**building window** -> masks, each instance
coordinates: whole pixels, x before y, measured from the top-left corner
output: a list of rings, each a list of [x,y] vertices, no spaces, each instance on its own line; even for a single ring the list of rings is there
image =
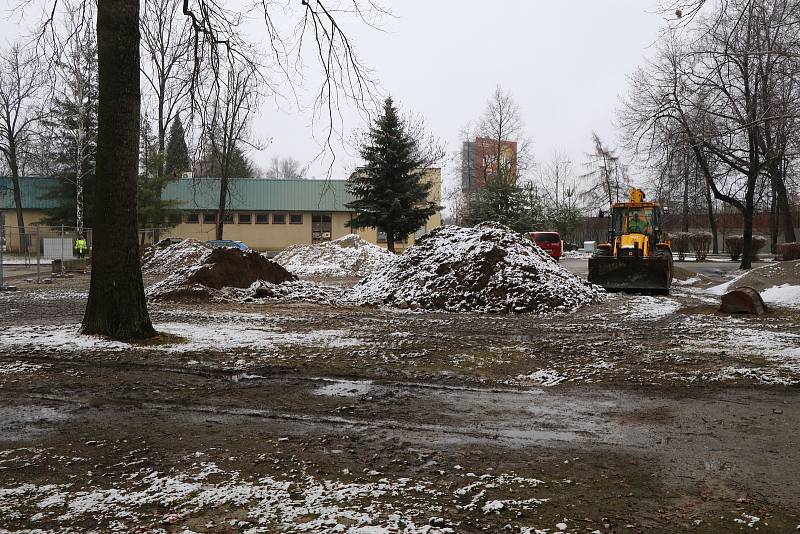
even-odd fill
[[[206,224],[216,224],[216,214],[214,213],[204,213],[203,216],[203,223]]]
[[[233,224],[234,220],[234,217],[232,213],[227,213],[223,215],[223,222],[226,224]]]
[[[285,214],[272,214],[272,223],[275,224],[285,224],[286,222],[285,218]]]
[[[289,219],[289,224],[303,224],[303,215],[301,214],[290,214]]]
[[[265,213],[259,213],[257,214],[256,215],[256,221],[255,219],[256,224],[268,224],[269,222],[269,215]]]
[[[332,227],[332,219],[330,214],[312,214],[312,243],[318,243],[332,240],[331,239]]]
[[[189,213],[186,219],[186,223],[191,224],[198,224],[199,222],[199,214],[195,213]]]
[[[252,217],[250,213],[239,213],[238,216],[238,223],[241,224],[251,224],[252,222]]]
[[[168,216],[168,220],[171,225],[175,226],[181,223],[182,217],[180,213],[170,213]]]

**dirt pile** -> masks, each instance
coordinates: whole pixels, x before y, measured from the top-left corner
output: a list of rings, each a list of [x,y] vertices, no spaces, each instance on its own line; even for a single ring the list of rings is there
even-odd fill
[[[333,241],[311,245],[294,245],[289,247],[273,259],[294,274],[303,276],[362,277],[370,275],[387,267],[395,261],[397,257],[383,249],[362,239],[357,235],[351,234]]]
[[[449,311],[524,312],[543,313],[553,311],[567,311],[602,299],[604,294],[602,289],[587,282],[559,266],[549,255],[528,239],[506,227],[495,223],[484,223],[473,228],[445,226],[436,229],[403,254],[392,265],[357,284],[347,296],[347,300],[360,304],[386,304],[402,308],[436,309]]]
[[[219,290],[223,288],[234,288],[245,289],[260,281],[276,284],[297,280],[295,276],[279,265],[255,251],[250,250],[244,251],[233,248],[215,248],[198,264],[180,269],[161,282],[148,289],[148,297],[163,300],[200,300],[214,295],[207,290]]]
[[[240,302],[276,301],[289,302],[309,302],[321,304],[334,305],[338,304],[344,289],[322,285],[307,280],[294,280],[278,284],[262,281],[255,282],[249,287],[245,289],[225,288],[213,297],[217,299]]]
[[[142,273],[152,275],[173,273],[176,269],[189,267],[199,264],[211,253],[211,248],[199,241],[191,239],[186,239],[175,244],[169,239],[164,239],[155,244],[145,248],[142,255]]]
[[[744,287],[750,287],[759,292],[766,303],[779,306],[800,307],[800,259],[791,261],[774,262],[746,272],[731,281],[709,288],[708,291],[716,295],[721,295],[731,290]]]

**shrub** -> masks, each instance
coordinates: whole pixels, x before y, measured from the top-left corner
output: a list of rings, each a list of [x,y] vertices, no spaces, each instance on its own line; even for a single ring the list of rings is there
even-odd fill
[[[686,253],[689,251],[692,234],[685,232],[680,232],[673,235],[672,238],[672,247],[674,251],[678,253],[678,257],[679,261],[684,261]]]
[[[733,261],[738,261],[741,257],[743,246],[743,235],[731,235],[725,238],[725,242],[726,248],[730,256]]]
[[[695,252],[697,261],[705,261],[713,239],[713,235],[709,232],[697,232],[692,234],[690,239],[693,251]]]
[[[767,242],[767,238],[763,236],[759,235],[752,235],[752,259],[754,260],[758,259],[758,256],[761,250],[763,249]]]
[[[793,242],[789,243],[785,243],[778,246],[778,250],[781,256],[783,261],[787,261],[796,260],[800,259],[800,242]]]

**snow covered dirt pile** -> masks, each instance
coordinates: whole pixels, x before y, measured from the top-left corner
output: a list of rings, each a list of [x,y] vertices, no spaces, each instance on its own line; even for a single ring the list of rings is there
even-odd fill
[[[294,245],[289,247],[273,259],[294,274],[302,276],[361,277],[368,276],[385,268],[396,260],[396,256],[381,248],[362,239],[357,235],[351,234],[333,241],[311,245]]]
[[[446,226],[435,229],[397,259],[394,264],[364,280],[352,288],[347,300],[360,304],[387,304],[392,306],[453,311],[511,312],[534,312],[567,311],[603,299],[604,293],[602,289],[589,283],[559,266],[552,258],[527,238],[498,223],[484,223],[473,228]]]
[[[198,264],[180,269],[161,282],[148,289],[148,297],[163,300],[205,300],[213,296],[212,290],[219,290],[223,288],[248,288],[256,282],[260,281],[276,284],[297,280],[297,277],[290,273],[286,269],[255,251],[250,250],[244,251],[233,248],[215,248]]]
[[[763,299],[767,304],[800,308],[800,260],[770,263],[743,273],[731,281],[709,288],[709,292],[718,296],[736,288],[751,287],[760,292]]]
[[[165,239],[144,249],[142,256],[142,270],[145,275],[169,274],[178,269],[196,265],[203,261],[211,252],[211,248],[199,241],[192,239],[186,239],[173,245],[169,239]]]

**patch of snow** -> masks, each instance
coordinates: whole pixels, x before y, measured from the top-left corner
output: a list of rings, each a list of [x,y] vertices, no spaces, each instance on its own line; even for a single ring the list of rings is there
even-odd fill
[[[792,285],[788,283],[768,288],[761,292],[762,299],[768,304],[779,305],[793,307],[800,307],[800,285]]]
[[[333,241],[310,245],[292,245],[277,255],[272,259],[294,274],[308,276],[353,277],[362,277],[370,275],[387,267],[396,260],[397,256],[378,246],[364,240],[355,234],[350,234]]]
[[[40,364],[35,364],[18,361],[12,361],[10,362],[0,362],[0,375],[7,374],[17,374],[32,373],[42,369],[44,366]]]
[[[521,381],[531,382],[544,387],[548,387],[557,385],[567,380],[568,377],[552,369],[541,369],[526,375],[518,375],[516,378]]]
[[[154,324],[157,331],[184,338],[186,342],[179,342],[150,345],[139,345],[92,336],[78,334],[80,325],[37,325],[7,328],[0,340],[0,346],[46,348],[65,351],[98,350],[120,351],[125,350],[144,350],[174,352],[194,352],[207,350],[226,351],[239,349],[256,350],[287,346],[347,347],[362,344],[360,340],[347,331],[334,329],[299,332],[283,332],[268,326],[232,323],[194,324],[174,322]]]
[[[625,300],[623,306],[626,317],[631,319],[646,320],[658,320],[675,313],[681,307],[678,302],[667,297],[639,296],[631,296]]]
[[[186,239],[176,244],[166,245],[164,241],[146,248],[142,256],[142,271],[146,274],[171,274],[177,269],[200,264],[211,252],[211,248],[199,241],[192,239]]]

